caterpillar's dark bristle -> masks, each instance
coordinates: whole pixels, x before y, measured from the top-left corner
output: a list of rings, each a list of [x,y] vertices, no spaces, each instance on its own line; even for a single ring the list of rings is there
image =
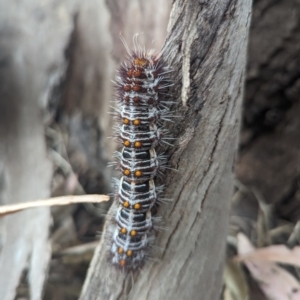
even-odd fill
[[[110,259],[113,265],[122,270],[136,270],[141,268],[145,263],[149,255],[149,250],[153,241],[153,223],[154,219],[151,212],[158,202],[158,196],[162,191],[162,187],[156,187],[154,181],[161,167],[165,168],[166,159],[165,155],[156,155],[155,147],[160,143],[166,143],[166,133],[161,127],[164,121],[168,121],[173,117],[165,105],[167,88],[171,85],[169,76],[170,70],[163,60],[143,51],[136,51],[120,66],[115,84],[117,91],[117,107],[114,114],[118,123],[115,129],[117,140],[123,144],[123,150],[115,155],[119,162],[115,165],[123,173],[120,180],[115,181],[116,189],[116,197],[119,206],[116,212],[111,226],[112,242],[110,246]]]

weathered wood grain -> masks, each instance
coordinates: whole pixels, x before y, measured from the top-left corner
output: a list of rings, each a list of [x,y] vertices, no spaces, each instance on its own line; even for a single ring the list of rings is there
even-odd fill
[[[240,125],[241,111],[248,31],[251,17],[251,0],[220,0],[204,1],[174,0],[168,29],[169,33],[163,49],[164,57],[174,69],[173,76],[175,84],[171,91],[177,104],[173,108],[174,114],[179,116],[174,125],[169,128],[173,135],[178,138],[174,148],[169,151],[171,164],[177,169],[166,174],[166,196],[171,197],[173,201],[161,207],[159,213],[163,218],[166,228],[159,233],[155,245],[153,259],[140,273],[127,276],[112,269],[106,257],[106,248],[102,239],[93,258],[80,299],[84,300],[117,299],[196,299],[207,300],[218,299],[220,292],[230,201],[232,193],[232,173]]]

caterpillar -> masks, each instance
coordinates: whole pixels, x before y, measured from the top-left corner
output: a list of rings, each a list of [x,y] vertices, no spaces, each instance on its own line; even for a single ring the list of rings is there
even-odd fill
[[[172,85],[169,75],[171,69],[159,55],[154,55],[152,50],[148,51],[140,47],[134,37],[134,50],[130,51],[125,41],[121,38],[129,55],[117,71],[115,85],[117,90],[116,105],[114,114],[118,124],[114,127],[116,139],[123,147],[121,151],[115,153],[116,160],[115,164],[117,169],[122,173],[122,177],[115,180],[117,208],[112,219],[109,250],[111,263],[116,267],[128,271],[133,271],[143,267],[150,254],[150,250],[154,240],[155,232],[155,218],[153,214],[153,210],[161,200],[160,196],[163,190],[163,186],[156,186],[155,179],[166,168],[167,158],[164,154],[157,154],[155,148],[159,144],[170,145],[167,130],[163,128],[164,121],[170,121],[172,116],[168,107],[169,102],[167,95],[168,87]]]

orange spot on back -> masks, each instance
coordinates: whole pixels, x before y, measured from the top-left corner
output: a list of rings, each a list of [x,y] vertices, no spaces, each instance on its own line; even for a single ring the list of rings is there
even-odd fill
[[[123,124],[128,125],[130,123],[129,119],[125,118],[123,120]]]
[[[129,169],[125,169],[123,172],[123,173],[125,176],[129,176],[131,173]]]
[[[123,203],[123,207],[128,208],[130,206],[128,201],[126,201]]]
[[[132,256],[133,253],[132,250],[129,250],[126,252],[127,256],[130,256],[128,257]]]
[[[126,228],[121,228],[120,231],[122,234],[126,234],[127,232]]]
[[[142,147],[142,143],[140,141],[136,141],[134,144],[134,147],[137,148],[138,148]]]
[[[146,66],[149,62],[147,59],[143,58],[135,58],[134,61],[134,65],[141,67],[142,67]]]
[[[129,85],[125,85],[124,88],[125,91],[127,92],[131,90],[131,86]]]
[[[141,204],[137,203],[134,205],[134,209],[139,210],[141,208]]]
[[[124,252],[123,248],[119,247],[118,249],[118,253],[121,254]]]
[[[131,69],[130,68],[127,72],[127,76],[130,77],[134,76],[133,75],[133,70]]]
[[[120,266],[124,267],[126,265],[126,261],[123,259],[119,260],[119,262]]]
[[[136,230],[132,230],[130,233],[131,236],[136,236],[137,234]]]
[[[130,141],[126,140],[125,140],[123,144],[124,144],[125,147],[129,147],[131,145]]]
[[[133,71],[133,76],[137,78],[141,77],[142,73],[141,70],[137,69]]]
[[[137,177],[141,177],[142,176],[142,172],[140,170],[136,170],[138,171],[135,171],[135,176]]]
[[[136,126],[140,125],[141,121],[139,119],[135,119],[133,122],[134,125]]]
[[[141,86],[137,85],[134,85],[133,88],[134,91],[137,92],[141,90]]]

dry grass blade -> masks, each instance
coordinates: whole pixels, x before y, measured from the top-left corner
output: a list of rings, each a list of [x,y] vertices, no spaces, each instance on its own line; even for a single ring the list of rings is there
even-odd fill
[[[229,260],[227,260],[225,264],[223,280],[224,280],[225,288],[224,293],[223,300],[247,300],[249,297],[249,292],[247,282],[240,264],[238,264]]]
[[[99,203],[104,201],[108,201],[110,199],[109,196],[105,195],[99,195],[95,194],[93,195],[88,195],[72,196],[74,195],[43,199],[27,202],[20,203],[9,205],[0,206],[0,217],[6,215],[14,213],[21,211],[25,209],[40,207],[50,206],[67,205],[77,203]]]

